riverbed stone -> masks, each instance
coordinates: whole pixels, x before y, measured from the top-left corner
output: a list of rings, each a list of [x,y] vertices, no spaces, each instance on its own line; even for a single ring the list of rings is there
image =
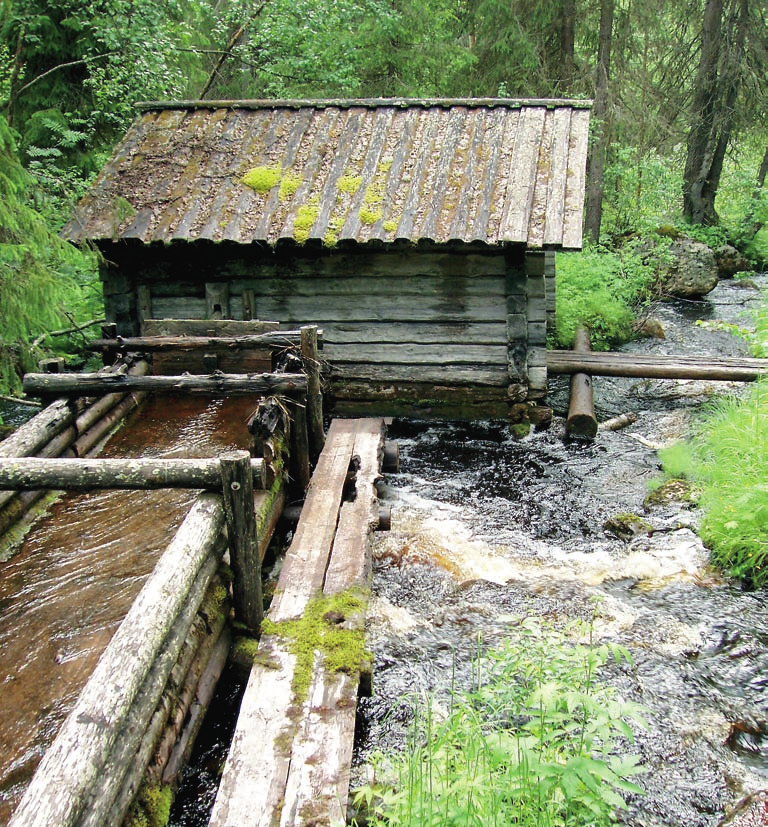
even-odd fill
[[[685,238],[676,240],[670,245],[665,262],[659,265],[658,274],[658,285],[661,292],[672,297],[694,299],[710,293],[718,284],[718,270],[714,253],[708,245]]]
[[[741,254],[736,248],[729,244],[725,244],[715,249],[714,253],[720,278],[732,278],[736,273],[743,272],[750,272],[754,269],[750,261]]]

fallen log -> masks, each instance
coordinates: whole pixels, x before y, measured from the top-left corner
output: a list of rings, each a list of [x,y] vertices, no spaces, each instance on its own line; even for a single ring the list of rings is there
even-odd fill
[[[306,392],[307,382],[306,377],[299,375],[271,374],[230,374],[216,373],[207,375],[137,376],[94,374],[37,374],[31,373],[24,376],[23,387],[26,394],[34,396],[90,396],[105,393],[141,391],[159,393],[185,393],[216,396],[221,395],[268,395],[283,394],[290,395]]]
[[[571,437],[586,439],[594,439],[598,429],[598,423],[595,415],[591,377],[585,373],[578,372],[571,374],[569,411],[566,420],[566,433]],[[591,352],[591,346],[589,332],[583,327],[578,327],[574,338],[573,351],[581,355]]]
[[[178,618],[189,606],[188,597],[203,568],[210,559],[224,524],[224,512],[221,496],[201,493],[108,646],[52,745],[46,753],[10,822],[10,827],[72,827],[77,824],[88,802],[90,793],[102,774],[115,771],[109,762],[110,754],[129,717],[132,706]]]
[[[98,489],[142,489],[175,488],[222,490],[222,468],[217,458],[189,459],[134,458],[128,459],[96,459],[20,457],[16,458],[0,458],[0,490],[56,489],[82,491]],[[263,489],[263,460],[250,458],[250,468],[255,487]]]
[[[695,379],[723,381],[756,381],[760,376],[768,375],[768,360],[752,358],[725,358],[715,359],[703,357],[668,355],[669,356],[595,352],[583,353],[557,350],[546,352],[547,371],[553,374],[572,374],[581,372],[594,376],[620,376],[634,378]]]
[[[633,412],[628,412],[603,421],[599,423],[598,430],[603,431],[617,431],[629,426],[637,421],[637,415]]]

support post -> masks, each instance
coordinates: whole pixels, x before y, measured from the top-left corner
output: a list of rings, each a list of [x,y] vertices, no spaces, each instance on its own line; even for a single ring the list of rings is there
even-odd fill
[[[250,454],[246,451],[236,451],[220,457],[224,501],[230,549],[230,560],[234,575],[233,592],[236,619],[245,624],[253,635],[258,634],[263,614],[261,572],[261,560],[258,548]]]
[[[570,436],[588,439],[594,439],[598,429],[594,408],[591,376],[585,373],[574,373],[571,378],[570,389],[570,400],[568,416],[566,422],[566,432]],[[579,327],[576,331],[573,348],[578,353],[592,352],[589,333],[584,327]]]
[[[309,433],[311,460],[316,461],[325,444],[325,434],[323,426],[322,396],[320,380],[320,365],[317,341],[317,326],[305,326],[300,329],[301,335],[301,352],[307,379],[307,425]]]

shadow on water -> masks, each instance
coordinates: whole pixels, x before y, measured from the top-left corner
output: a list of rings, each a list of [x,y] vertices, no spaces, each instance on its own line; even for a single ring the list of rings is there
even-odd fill
[[[186,514],[196,492],[163,490],[155,491],[107,491],[62,496],[37,523],[13,557],[0,565],[0,823],[6,823],[48,745],[144,582]],[[168,399],[151,400],[131,423],[112,439],[104,456],[213,456],[227,449],[248,447],[245,400]]]
[[[639,421],[622,432],[601,431],[592,444],[567,443],[560,417],[550,430],[516,441],[500,423],[394,422],[388,436],[400,442],[401,474],[390,478],[384,494],[393,507],[393,531],[375,537],[374,595],[369,614],[369,641],[374,653],[374,697],[361,700],[354,783],[366,781],[365,760],[375,752],[402,748],[415,699],[422,692],[436,693],[436,705],[446,704],[452,690],[471,686],[477,651],[499,644],[524,617],[541,616],[559,625],[574,617],[593,618],[595,635],[627,646],[634,664],[607,667],[603,678],[616,686],[622,696],[645,706],[648,729],[637,728],[633,748],[649,771],[639,780],[647,793],[633,798],[621,822],[632,825],[715,827],[730,804],[746,793],[768,787],[768,600],[765,592],[747,592],[707,568],[707,552],[694,532],[700,515],[676,502],[644,508],[647,485],[660,471],[656,449],[684,435],[693,413],[715,393],[740,393],[741,386],[723,382],[594,380],[600,419],[634,409]],[[759,293],[725,282],[706,303],[666,305],[653,309],[666,328],[668,340],[633,343],[628,350],[729,355],[745,351],[744,343],[712,325],[695,325],[701,317],[743,324]],[[650,528],[620,537],[609,518],[629,512],[643,516]],[[567,403],[567,390],[554,385],[553,398],[561,416]]]

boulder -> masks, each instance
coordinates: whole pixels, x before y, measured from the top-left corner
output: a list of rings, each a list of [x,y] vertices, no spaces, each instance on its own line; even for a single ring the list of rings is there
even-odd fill
[[[698,298],[707,294],[715,288],[718,282],[718,270],[713,251],[706,244],[683,238],[674,241],[670,246],[665,259],[672,259],[659,264],[658,275],[658,287],[663,294],[674,297],[690,299]]]
[[[750,272],[754,269],[750,261],[743,256],[735,247],[725,244],[716,249],[714,253],[720,278],[730,278],[739,272]]]

